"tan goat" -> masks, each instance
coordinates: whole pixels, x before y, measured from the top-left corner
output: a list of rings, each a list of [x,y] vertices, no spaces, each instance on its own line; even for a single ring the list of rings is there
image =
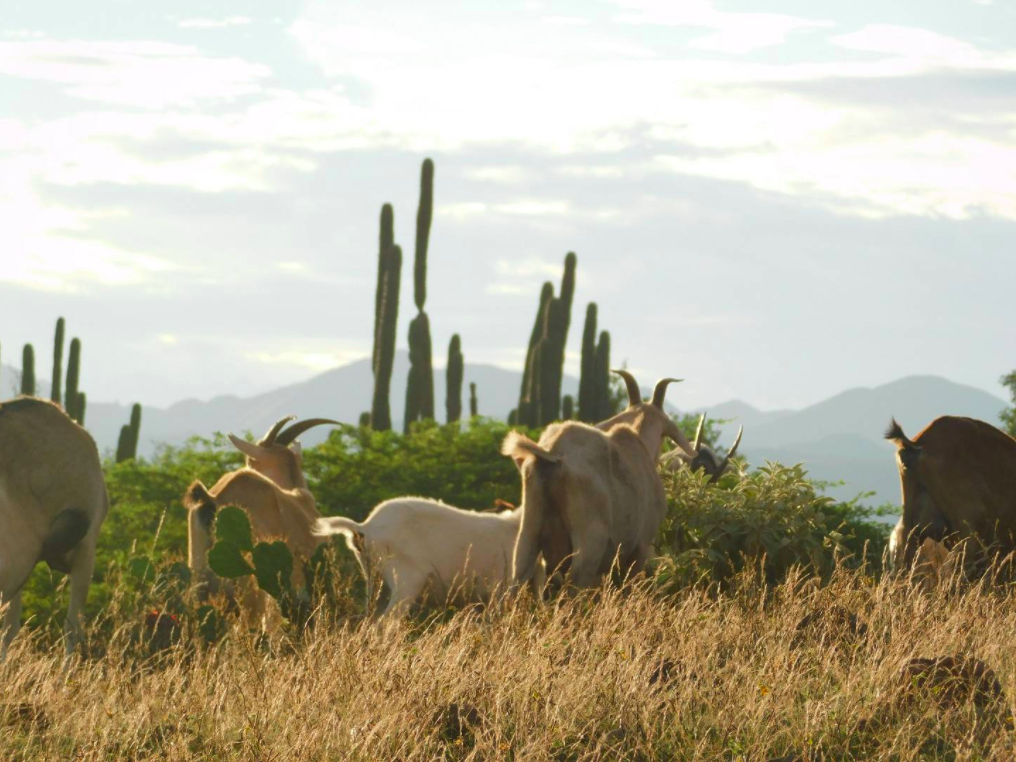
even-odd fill
[[[230,505],[243,509],[249,516],[254,542],[282,539],[294,556],[293,585],[297,590],[305,586],[304,563],[324,539],[313,535],[313,529],[320,516],[302,471],[302,452],[296,438],[312,427],[324,424],[341,425],[335,420],[314,418],[282,428],[295,417],[289,416],[278,421],[256,445],[229,434],[231,443],[245,455],[245,467],[225,474],[208,490],[199,480],[190,485],[184,497],[184,504],[188,511],[188,563],[200,594],[223,591],[230,596],[235,594],[231,585],[224,586],[208,566],[207,554],[212,544],[211,528],[218,508]],[[268,600],[267,594],[252,587],[246,579],[239,585],[241,605],[250,623],[264,626]]]
[[[0,404],[0,607],[8,606],[0,627],[0,662],[20,627],[21,589],[39,560],[70,576],[70,597],[65,625],[66,651],[68,657],[82,636],[80,619],[92,577],[98,533],[110,507],[98,451],[92,437],[54,404],[37,398],[23,397]]]
[[[652,553],[652,544],[668,507],[657,467],[663,436],[673,439],[692,459],[698,454],[663,408],[666,387],[678,379],[663,379],[657,383],[651,402],[643,402],[636,380],[626,371],[615,371],[626,381],[630,405],[622,412],[594,427],[573,421],[547,426],[538,443],[515,431],[508,433],[501,452],[512,457],[522,475],[522,520],[513,560],[513,576],[516,586],[531,579],[540,553],[544,557],[548,575],[558,571],[570,573],[571,583],[579,588],[592,587],[617,559],[622,571],[639,572]]]

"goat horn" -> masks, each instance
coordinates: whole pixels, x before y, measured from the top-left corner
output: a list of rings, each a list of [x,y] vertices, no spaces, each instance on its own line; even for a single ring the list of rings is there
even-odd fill
[[[282,429],[289,421],[294,420],[296,416],[291,415],[282,418],[276,422],[266,434],[257,444],[262,447],[268,447],[274,444],[279,433]]]
[[[741,426],[732,447],[727,453],[724,459],[716,472],[710,480],[710,483],[717,481],[724,473],[732,457],[736,454],[743,432],[743,426]]]
[[[343,425],[339,422],[331,419],[315,418],[302,421],[294,424],[277,436],[276,443],[285,446],[291,444],[296,438],[309,429],[316,426],[325,424],[338,425]]]
[[[693,445],[693,449],[698,451],[701,443],[701,439],[706,419],[706,414],[704,411],[700,418],[697,428]]]
[[[663,404],[667,388],[669,384],[683,381],[683,379],[669,378],[665,378],[658,381],[654,390],[652,400],[652,404],[658,408],[663,409]]]
[[[642,403],[642,396],[637,382],[631,373],[622,369],[612,369],[612,372],[620,376],[624,381],[626,385],[629,401],[629,406],[635,406]]]

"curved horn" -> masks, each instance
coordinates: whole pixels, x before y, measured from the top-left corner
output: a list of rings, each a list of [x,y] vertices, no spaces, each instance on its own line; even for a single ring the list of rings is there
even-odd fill
[[[700,448],[701,440],[707,413],[703,412],[700,418],[697,428],[693,445],[693,449],[697,450]]]
[[[717,481],[725,472],[728,465],[731,459],[736,453],[742,437],[743,431],[743,426],[741,426],[732,446],[721,463],[717,471],[710,480],[710,483]]]
[[[293,442],[296,438],[309,429],[316,426],[325,424],[338,425],[343,425],[339,422],[331,419],[315,418],[302,421],[294,424],[276,437],[276,444],[287,446]]]
[[[652,401],[653,405],[661,409],[663,408],[663,404],[667,388],[669,384],[683,381],[683,379],[669,378],[665,378],[658,381],[654,390]]]
[[[268,447],[275,443],[276,438],[281,430],[289,421],[294,420],[297,416],[289,415],[277,421],[257,444],[263,447]]]
[[[612,369],[612,372],[620,376],[624,381],[626,385],[629,401],[629,406],[635,406],[642,403],[642,396],[637,382],[631,373],[622,369]]]

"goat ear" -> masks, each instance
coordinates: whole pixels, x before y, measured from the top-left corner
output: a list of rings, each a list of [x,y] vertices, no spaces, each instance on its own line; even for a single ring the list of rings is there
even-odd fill
[[[248,457],[256,459],[263,458],[265,454],[264,448],[239,438],[232,434],[227,435],[231,442],[236,449]]]

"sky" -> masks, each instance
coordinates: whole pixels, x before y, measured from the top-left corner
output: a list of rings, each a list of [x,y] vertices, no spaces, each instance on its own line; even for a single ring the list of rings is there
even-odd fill
[[[663,375],[687,379],[669,401],[687,408],[738,398],[762,408],[801,407],[853,386],[872,386],[912,374],[938,374],[1004,396],[997,379],[1016,364],[1016,4],[1003,0],[840,1],[628,0],[367,3],[227,0],[65,3],[5,2],[0,38],[0,360],[18,366],[24,342],[35,344],[39,377],[48,377],[54,322],[60,315],[83,344],[82,385],[91,400],[165,405],[185,398],[261,392],[371,354],[379,208],[393,203],[397,238],[411,267],[420,165],[429,156],[436,165],[427,303],[438,366],[458,331],[466,361],[520,368],[543,280],[559,281],[565,253],[578,255],[578,282],[568,347],[568,370],[576,374],[585,304],[595,300],[614,352],[647,386]],[[414,311],[410,278],[403,278],[398,334],[401,347]]]

